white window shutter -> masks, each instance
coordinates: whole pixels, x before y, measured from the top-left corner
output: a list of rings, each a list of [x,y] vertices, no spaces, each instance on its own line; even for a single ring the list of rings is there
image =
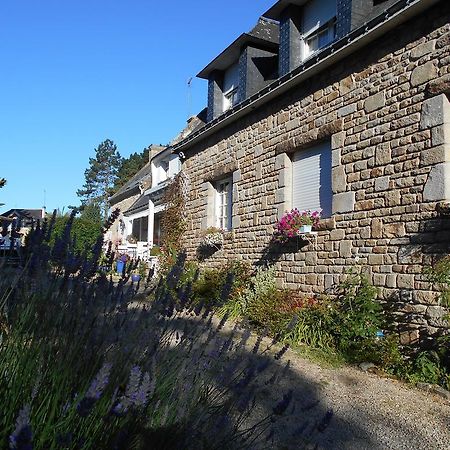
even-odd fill
[[[331,149],[329,141],[308,149],[294,153],[292,168],[293,172],[292,183],[292,207],[300,210],[321,211],[321,217],[330,217],[332,210],[331,166]]]

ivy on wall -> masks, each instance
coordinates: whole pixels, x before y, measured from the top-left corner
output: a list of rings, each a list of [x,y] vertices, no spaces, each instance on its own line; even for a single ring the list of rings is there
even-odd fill
[[[163,266],[168,267],[174,263],[178,254],[182,249],[182,236],[187,228],[187,224],[185,208],[189,189],[189,184],[187,176],[182,171],[174,177],[174,178],[167,188],[164,195],[163,200],[165,207],[161,220],[161,246],[162,258],[161,262]]]

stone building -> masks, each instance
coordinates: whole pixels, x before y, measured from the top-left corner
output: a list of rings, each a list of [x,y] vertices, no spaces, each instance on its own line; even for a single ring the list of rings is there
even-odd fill
[[[173,146],[173,150],[183,157],[182,169],[190,181],[190,195],[187,207],[189,229],[184,237],[189,256],[194,259],[204,229],[218,225],[226,230],[223,246],[205,261],[212,266],[231,259],[243,259],[255,264],[276,263],[280,285],[308,292],[324,291],[339,283],[352,266],[361,267],[391,306],[404,342],[417,339],[421,332],[432,333],[444,325],[441,308],[422,271],[433,259],[450,250],[450,102],[450,2],[443,0],[281,0],[267,11],[252,31],[241,36],[198,75],[208,79],[208,123]],[[299,209],[321,209],[323,218],[318,231],[285,246],[270,244],[276,221],[287,211],[295,207]]]
[[[172,151],[171,147],[205,124],[206,118],[206,108],[200,113],[189,118],[185,127],[172,141],[168,146],[154,145],[149,146],[149,162],[124,184],[109,200],[110,210],[119,209],[120,215],[107,233],[106,240],[113,242],[114,250],[147,260],[150,258],[150,251],[153,246],[160,246],[161,230],[160,222],[162,213],[165,208],[164,195],[167,187],[180,170],[180,157]]]
[[[165,146],[151,145],[149,148],[149,162],[142,168],[117,191],[109,200],[110,210],[119,209],[120,215],[110,229],[105,239],[112,242],[115,248],[125,253],[129,253],[134,256],[143,256],[142,253],[148,249],[149,220],[148,215],[148,200],[144,193],[145,190],[151,186],[151,174],[152,170],[151,161],[155,156],[165,149]]]

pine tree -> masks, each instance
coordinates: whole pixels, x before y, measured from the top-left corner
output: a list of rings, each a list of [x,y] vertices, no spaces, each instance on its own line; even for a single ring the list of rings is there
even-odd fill
[[[117,174],[118,175],[114,186],[113,191],[115,193],[142,168],[143,168],[149,159],[149,148],[145,148],[140,154],[136,152],[131,154],[128,158],[123,158]]]
[[[77,195],[81,198],[82,209],[88,205],[93,203],[99,205],[104,220],[108,214],[108,199],[112,192],[113,187],[117,178],[118,170],[122,162],[122,159],[113,141],[107,139],[98,146],[95,150],[95,158],[89,158],[89,166],[84,172],[85,182],[82,188],[77,191]]]

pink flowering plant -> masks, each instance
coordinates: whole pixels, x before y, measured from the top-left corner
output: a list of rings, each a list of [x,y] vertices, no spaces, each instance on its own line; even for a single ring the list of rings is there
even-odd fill
[[[272,240],[279,243],[285,243],[291,238],[297,236],[302,225],[312,225],[313,227],[317,226],[320,219],[320,212],[316,211],[310,212],[312,211],[300,211],[296,208],[288,212],[286,212],[280,220],[276,224]]]

